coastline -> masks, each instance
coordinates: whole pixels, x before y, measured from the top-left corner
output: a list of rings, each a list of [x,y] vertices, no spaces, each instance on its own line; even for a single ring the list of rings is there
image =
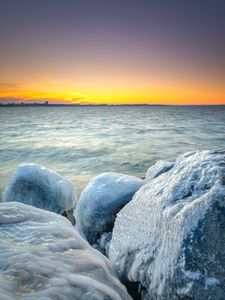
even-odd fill
[[[30,295],[30,285],[32,285],[36,296],[46,290],[46,284],[51,287],[47,293],[51,298],[57,291],[57,282],[68,275],[76,281],[61,280],[61,292],[67,299],[79,297],[80,289],[97,289],[99,294],[96,299],[100,299],[101,295],[109,293],[109,299],[144,299],[148,297],[163,297],[163,299],[181,299],[185,297],[201,300],[210,298],[221,299],[224,288],[225,269],[223,265],[225,233],[222,229],[225,225],[224,205],[225,189],[225,149],[193,151],[182,154],[172,162],[161,160],[149,167],[144,180],[136,177],[112,172],[104,173],[91,179],[76,202],[76,193],[73,184],[54,171],[35,164],[25,164],[16,169],[4,193],[4,202],[0,204],[0,228],[2,232],[2,242],[0,246],[0,270],[5,262],[5,250],[20,256],[21,247],[27,249],[21,257],[19,273],[14,273],[14,259],[10,260],[8,272],[17,281],[23,279],[23,285],[10,289],[10,296],[21,292],[25,285],[24,295]],[[75,219],[75,228],[66,220],[72,212]],[[52,271],[48,274],[44,271],[43,258]],[[91,284],[93,279],[100,284],[101,288]],[[81,253],[89,253],[86,258],[77,253],[82,249]],[[106,265],[109,277],[101,276],[105,271]],[[60,271],[55,267],[55,259],[60,266]],[[29,268],[29,281],[25,271]],[[33,268],[31,255],[36,263]],[[3,276],[4,283],[9,280]],[[216,271],[220,265],[220,274]],[[91,264],[92,273],[88,271]],[[205,250],[203,257],[202,246]],[[42,280],[41,286],[38,277]],[[77,275],[80,280],[76,282]],[[3,296],[5,292],[3,283]],[[47,244],[47,250],[43,251]],[[126,286],[127,290],[120,282]],[[112,290],[107,289],[112,286]]]

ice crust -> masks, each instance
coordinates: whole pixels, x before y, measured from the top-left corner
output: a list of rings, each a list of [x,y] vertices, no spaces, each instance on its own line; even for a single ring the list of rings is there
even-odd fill
[[[61,214],[62,213],[71,209],[74,208],[76,199],[76,192],[74,187],[72,183],[64,178],[59,174],[51,170],[37,164],[23,164],[17,168],[15,172],[12,176],[8,185],[3,194],[3,201],[9,202],[14,201],[19,202]]]
[[[158,160],[154,165],[149,168],[146,174],[145,179],[146,182],[149,182],[155,178],[168,171],[174,166],[174,162],[172,162],[164,160]]]
[[[109,257],[117,273],[123,281],[140,282],[140,298],[145,299],[223,299],[225,286],[225,233],[225,151],[202,151],[190,152],[180,156],[176,160],[174,165],[171,169],[152,180],[139,189],[133,198],[118,214],[113,228],[112,239],[109,246]]]
[[[101,248],[107,248],[107,243],[109,239],[113,226],[116,215],[123,206],[129,202],[136,191],[144,184],[143,180],[136,177],[117,173],[110,172],[108,173],[104,173],[93,178],[88,184],[81,194],[80,198],[78,201],[75,212],[76,226],[81,235],[85,237],[89,243]]]
[[[56,299],[70,300],[74,299],[81,300],[92,300],[96,299],[101,300],[109,299],[118,300],[127,300],[131,299],[127,293],[125,288],[116,277],[113,271],[109,260],[98,251],[94,249],[83,239],[80,236],[76,230],[67,219],[57,214],[20,203],[14,202],[0,203],[0,299],[9,300],[58,300]]]

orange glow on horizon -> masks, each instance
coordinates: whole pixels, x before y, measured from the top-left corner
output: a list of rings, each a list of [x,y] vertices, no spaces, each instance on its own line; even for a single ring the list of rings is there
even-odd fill
[[[220,104],[225,104],[225,87],[218,78],[204,77],[197,74],[192,75],[187,72],[181,77],[177,70],[171,73],[167,70],[158,68],[158,73],[144,69],[136,70],[131,69],[117,70],[112,68],[110,73],[103,67],[92,69],[92,72],[80,72],[79,76],[68,70],[66,76],[62,74],[46,74],[42,76],[23,76],[18,77],[19,71],[15,74],[9,74],[9,77],[16,78],[15,82],[7,82],[0,84],[0,102],[42,102],[47,100],[51,103],[80,104],[107,104],[111,105],[122,104],[155,104],[178,105]]]
[[[101,53],[101,51],[95,53],[93,57],[84,52],[78,62],[69,63],[69,58],[59,59],[51,54],[45,54],[48,59],[48,66],[44,69],[35,68],[30,66],[31,62],[22,59],[17,62],[15,69],[10,66],[5,67],[4,74],[4,80],[0,80],[0,102],[30,101],[43,101],[47,100],[51,103],[96,104],[172,104],[176,105],[201,104],[225,104],[225,93],[224,74],[218,69],[190,59],[182,59],[178,57],[169,56],[162,52],[164,48],[160,48],[158,52],[145,57],[139,56],[137,61],[134,57],[125,55],[124,50],[118,49],[118,53],[110,52]],[[107,55],[112,54],[111,61]]]
[[[196,87],[189,89],[178,85],[177,88],[169,84],[164,84],[160,89],[160,84],[149,86],[146,83],[141,86],[137,84],[131,84],[130,89],[128,85],[123,87],[114,85],[106,86],[101,89],[96,84],[96,88],[92,86],[85,92],[74,91],[73,87],[68,88],[68,87],[58,85],[56,89],[54,84],[52,88],[48,88],[39,86],[34,89],[31,84],[26,86],[29,86],[29,90],[21,87],[11,91],[10,88],[5,89],[1,88],[0,93],[0,102],[6,103],[6,98],[8,102],[41,102],[47,100],[51,103],[76,104],[107,104],[111,105],[122,104],[154,104],[179,105],[221,104],[225,104],[225,89],[221,90],[214,88],[197,89]]]

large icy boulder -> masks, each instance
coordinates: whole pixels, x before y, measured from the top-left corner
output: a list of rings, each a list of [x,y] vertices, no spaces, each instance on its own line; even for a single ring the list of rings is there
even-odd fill
[[[57,299],[72,300],[105,300],[103,299],[126,300],[131,299],[127,293],[125,288],[116,277],[107,258],[90,246],[78,233],[67,219],[57,214],[20,203],[14,202],[0,204],[0,299],[7,300],[53,300]]]
[[[122,281],[139,282],[139,298],[144,299],[193,299],[200,300],[211,299],[218,300],[224,299],[225,283],[225,151],[198,151],[185,154],[178,157],[173,168],[149,182],[138,191],[133,198],[118,214],[115,222],[109,250],[109,257]]]
[[[15,172],[11,178],[8,186],[5,190],[3,194],[3,201],[8,202],[14,201],[19,202],[61,214],[74,208],[76,199],[76,192],[74,187],[72,183],[64,178],[59,174],[42,166],[35,164],[24,164],[17,168]]]
[[[155,178],[168,171],[174,166],[174,162],[172,162],[164,160],[158,160],[154,165],[149,168],[146,174],[145,179],[146,182],[149,182]]]
[[[103,249],[107,248],[107,244],[111,238],[111,233],[116,215],[120,211],[123,206],[129,202],[134,194],[144,183],[144,181],[136,177],[110,172],[99,175],[93,178],[86,187],[81,194],[75,210],[76,227],[83,237],[84,236],[90,244],[94,245],[98,248]]]

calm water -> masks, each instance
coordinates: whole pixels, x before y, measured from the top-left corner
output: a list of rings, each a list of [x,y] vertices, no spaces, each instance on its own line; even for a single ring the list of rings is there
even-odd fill
[[[3,191],[12,173],[18,165],[24,162],[33,162],[43,165],[60,173],[67,178],[71,179],[80,191],[91,177],[97,174],[108,171],[121,172],[143,177],[147,169],[158,159],[165,159],[172,160],[179,154],[190,150],[199,149],[225,148],[225,106],[201,107],[145,106],[121,107],[35,107],[0,108],[0,137],[1,141],[0,148],[0,190]]]

